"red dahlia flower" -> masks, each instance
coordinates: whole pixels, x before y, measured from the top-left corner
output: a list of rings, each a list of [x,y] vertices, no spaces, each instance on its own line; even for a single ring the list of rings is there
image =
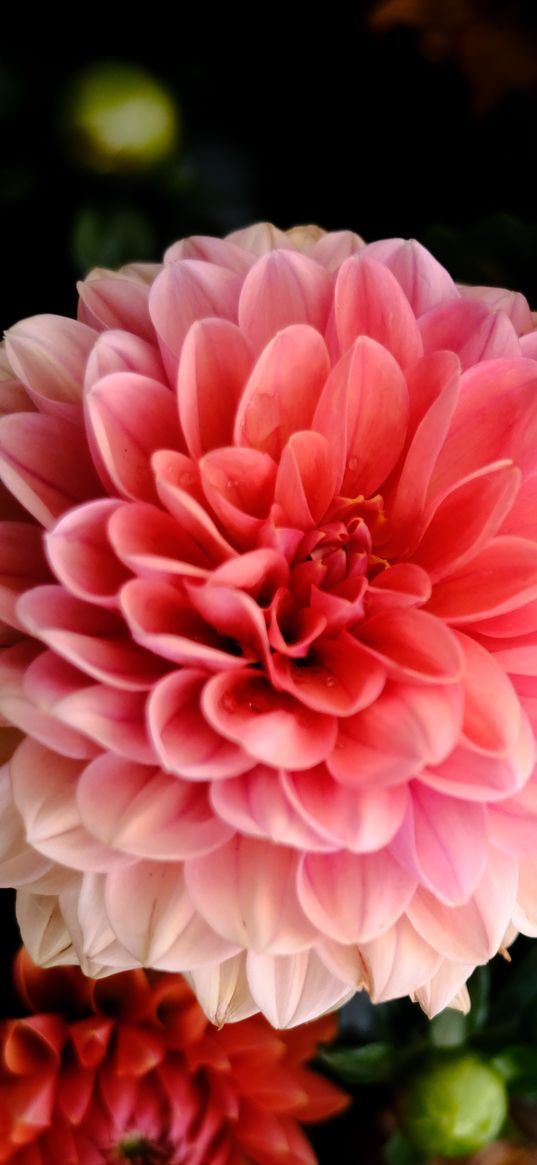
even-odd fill
[[[276,1026],[289,1026],[336,1006],[362,985],[379,1001],[412,991],[430,1013],[457,998],[472,967],[489,959],[516,928],[537,934],[537,785],[533,776],[537,715],[537,338],[525,298],[495,289],[461,289],[422,246],[394,239],[365,246],[356,235],[260,226],[222,240],[201,238],[176,243],[161,266],[93,272],[80,287],[80,321],[45,315],[17,324],[7,335],[0,429],[0,472],[5,486],[1,607],[6,647],[1,656],[0,713],[26,735],[3,774],[2,877],[19,890],[19,920],[30,951],[39,962],[78,961],[93,976],[140,965],[187,972],[205,1009],[219,1021],[262,1010]]]
[[[178,976],[131,971],[97,982],[85,978],[78,968],[38,969],[23,949],[16,962],[16,985],[31,1014],[4,1022],[0,1028],[0,1162],[18,1165],[151,1165],[272,1165],[276,1161],[291,1165],[313,1165],[316,1157],[297,1122],[322,1120],[344,1108],[349,1101],[343,1092],[304,1065],[315,1054],[316,1043],[333,1038],[335,1023],[327,1017],[288,1035],[276,1034],[260,1015],[218,1031],[210,1025],[186,983]]]

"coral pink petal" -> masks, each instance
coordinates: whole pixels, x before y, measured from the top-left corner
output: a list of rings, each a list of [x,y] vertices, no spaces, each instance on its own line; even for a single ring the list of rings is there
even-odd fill
[[[511,291],[501,288],[472,285],[460,285],[458,289],[463,300],[476,300],[487,305],[493,311],[500,311],[509,317],[516,331],[517,335],[521,336],[533,333],[534,325],[532,314],[526,299],[521,293]]]
[[[195,537],[180,528],[172,516],[164,512],[159,508],[146,503],[136,503],[119,507],[110,517],[108,527],[110,541],[119,559],[136,574],[165,581],[172,581],[184,577],[207,578],[212,565],[210,557],[205,553]]]
[[[442,902],[448,905],[458,905],[467,901],[475,889],[484,871],[488,855],[486,808],[478,803],[469,803],[442,795],[415,782],[410,786],[411,798],[405,819],[391,846],[391,851],[413,876]]]
[[[11,626],[22,630],[16,611],[16,604],[19,597],[24,591],[49,580],[50,574],[43,551],[42,534],[39,528],[28,523],[8,522],[0,522],[0,618]]]
[[[151,343],[129,332],[117,329],[101,332],[93,346],[84,372],[84,386],[86,393],[99,380],[109,375],[119,373],[134,373],[162,383],[166,383],[166,375],[156,343]]]
[[[268,514],[273,501],[277,470],[276,462],[267,454],[253,449],[242,449],[228,448],[211,452],[202,459],[200,467],[203,490],[208,503],[224,528],[225,535],[240,549],[250,549]]]
[[[520,355],[520,347],[516,331],[505,312],[493,312],[485,305],[476,301],[463,300],[458,302],[440,304],[421,317],[419,325],[425,352],[446,349],[456,352],[464,370],[484,361],[502,357]]]
[[[247,957],[247,975],[249,988],[258,1006],[274,1027],[286,1029],[307,1022],[317,1016],[342,1005],[355,992],[329,971],[314,949],[287,956],[249,953]]]
[[[234,557],[215,569],[211,579],[211,585],[242,590],[256,599],[262,608],[267,606],[275,593],[288,583],[289,575],[289,566],[283,555],[270,548],[262,548]]]
[[[307,819],[299,804],[295,806],[292,797],[288,796],[288,773],[275,771],[264,766],[257,766],[245,775],[212,784],[210,795],[211,802],[218,816],[236,829],[239,833],[271,840],[280,845],[288,845],[296,848],[323,852],[337,847],[337,843],[328,837],[328,833],[320,823]]]
[[[447,271],[417,240],[405,240],[396,238],[374,242],[367,245],[364,255],[384,263],[396,278],[407,298],[417,318],[437,305],[459,299],[460,293]]]
[[[140,579],[134,579],[123,588],[121,595],[121,607],[135,640],[149,650],[176,663],[194,667],[203,667],[212,671],[243,666],[244,660],[226,651],[214,629],[195,613],[183,595],[174,587],[164,583]]]
[[[277,687],[288,692],[307,707],[322,713],[344,716],[352,715],[375,701],[384,687],[386,672],[352,636],[342,630],[338,639],[328,639],[318,641],[307,659],[295,661],[287,655],[273,655],[272,660],[272,673]]]
[[[148,721],[151,735],[162,765],[167,770],[192,780],[205,780],[238,775],[253,767],[254,761],[240,746],[223,739],[211,726],[201,710],[200,698],[207,676],[205,672],[183,668],[169,676],[155,687],[149,701],[148,710]]]
[[[407,911],[411,922],[421,936],[447,958],[458,962],[474,964],[488,961],[498,950],[501,945],[512,915],[517,891],[517,866],[514,859],[498,851],[491,851],[486,869],[472,897],[467,904],[454,907],[444,905],[426,889],[419,888]]]
[[[77,784],[77,801],[82,822],[93,837],[117,850],[140,857],[162,861],[175,861],[207,852],[223,844],[231,835],[232,829],[212,813],[205,788],[166,774],[154,767],[132,763],[111,754],[104,754],[86,767]]]
[[[402,823],[408,800],[407,787],[403,784],[390,788],[349,789],[336,783],[327,770],[320,766],[310,771],[302,773],[283,772],[281,776],[282,785],[289,801],[307,824],[319,832],[335,849],[341,846],[353,852],[364,853],[379,850],[390,842]],[[230,785],[220,786],[225,793]]]
[[[74,596],[105,607],[117,607],[119,589],[129,577],[129,572],[116,556],[108,538],[108,519],[123,504],[113,499],[102,499],[73,509],[60,520],[46,537],[45,543],[49,560],[56,576]]]
[[[409,873],[386,851],[356,855],[341,851],[333,854],[307,854],[303,857],[298,876],[298,891],[301,904],[308,917],[321,933],[341,943],[367,942],[383,934],[404,912],[415,890],[417,879]]]
[[[239,303],[239,325],[256,352],[260,352],[278,332],[290,325],[308,324],[323,334],[327,319],[331,295],[331,281],[329,275],[316,263],[304,255],[285,250],[277,250],[263,256],[252,268],[244,280]]]
[[[268,638],[263,614],[256,602],[246,593],[232,587],[215,585],[211,582],[205,586],[185,583],[185,588],[193,608],[224,637],[236,641],[231,647],[232,652],[241,648],[245,658],[268,661]]]
[[[338,275],[334,297],[337,332],[343,353],[347,350],[358,336],[369,336],[387,349],[403,368],[417,360],[424,353],[419,330],[408,300],[395,277],[383,264],[369,257],[365,249],[343,263]]]
[[[275,498],[290,526],[305,530],[312,528],[325,514],[334,495],[337,479],[333,456],[328,441],[320,433],[309,431],[293,433],[283,451],[280,462],[276,484]]]
[[[99,495],[102,491],[85,444],[82,431],[61,417],[34,413],[21,413],[4,417],[0,421],[0,478],[8,489],[39,523],[47,527],[66,510],[82,501]]]
[[[264,452],[277,459],[291,434],[309,428],[325,381],[330,369],[328,353],[322,338],[315,329],[304,324],[295,324],[278,332],[262,352],[250,376],[237,409],[234,432],[235,443]]]
[[[360,641],[379,659],[387,666],[392,674],[403,679],[418,679],[422,682],[441,683],[452,682],[461,678],[463,667],[463,661],[459,645],[453,632],[438,619],[425,612],[409,608],[373,616],[365,621],[360,628]],[[434,593],[429,605],[434,602]]]
[[[368,614],[373,615],[384,611],[388,612],[397,607],[408,607],[421,606],[431,597],[432,587],[428,573],[419,565],[412,563],[394,563],[389,570],[385,570],[375,577],[367,589],[367,606]]]
[[[463,625],[483,618],[508,612],[537,597],[537,545],[529,540],[506,535],[497,537],[469,560],[438,582],[427,605],[428,610],[440,618],[456,625]]]
[[[229,445],[232,441],[235,412],[253,363],[251,350],[237,327],[228,321],[220,319],[206,319],[194,324],[187,334],[182,350],[177,381],[179,415],[188,450],[192,457],[198,458],[211,449]]]
[[[349,497],[372,494],[391,472],[402,450],[405,441],[408,412],[408,394],[404,377],[394,357],[373,339],[360,335],[334,369],[325,386],[315,413],[313,424],[328,440],[338,472],[338,491]]]
[[[496,757],[463,744],[455,748],[448,758],[440,764],[422,771],[421,777],[428,785],[450,795],[469,800],[492,802],[508,797],[521,789],[531,774],[535,760],[535,743],[528,718],[522,712],[517,742],[508,755]]]
[[[240,744],[254,759],[277,767],[281,766],[301,770],[321,762],[332,750],[337,732],[337,723],[333,716],[316,713],[285,693],[275,691],[265,678],[254,671],[248,669],[216,676],[207,683],[203,695],[203,709],[211,725],[224,737]]]
[[[97,272],[78,284],[83,321],[100,331],[104,329],[123,329],[149,342],[154,342],[154,332],[148,312],[148,301],[149,287],[142,282],[111,272],[102,273]]]
[[[167,249],[164,255],[164,263],[169,264],[182,259],[202,260],[228,269],[243,277],[255,261],[255,256],[245,249],[243,245],[236,245],[230,238],[222,239],[199,235],[184,239],[174,244]]]
[[[87,415],[93,452],[104,482],[112,485],[111,492],[136,500],[155,501],[155,487],[150,465],[150,455],[156,449],[182,443],[173,396],[167,388],[158,382],[133,373],[113,373],[96,382],[86,397]]]
[[[296,885],[298,856],[293,850],[256,839],[237,836],[210,855],[188,860],[185,869],[185,881],[190,898],[212,928],[230,942],[260,953],[291,954],[309,947],[316,934],[315,928],[304,915],[297,898]]]
[[[238,301],[241,285],[240,277],[224,267],[199,260],[182,260],[166,266],[154,281],[149,298],[149,308],[151,319],[159,339],[162,355],[171,383],[175,382],[176,369],[185,337],[191,325],[207,317],[221,317],[236,323]]]
[[[375,1003],[386,1002],[416,990],[417,986],[426,983],[438,968],[441,958],[436,949],[424,940],[414,928],[404,914],[388,931],[379,938],[361,945],[360,950],[367,972],[371,997]]]
[[[138,862],[121,872],[120,876],[113,872],[107,878],[105,894],[107,914],[114,931],[123,945],[142,966],[150,966],[164,970],[176,970],[179,965],[184,971],[208,963],[217,963],[233,955],[236,949],[208,927],[198,916],[186,892],[181,864],[160,862]],[[136,910],[132,909],[132,902],[136,902]]]
[[[12,368],[27,388],[31,398],[40,410],[75,419],[82,403],[82,387],[87,360],[97,337],[94,330],[79,322],[54,315],[40,315],[18,323],[6,333],[6,351]]]
[[[503,670],[491,654],[484,649],[478,642],[465,634],[459,632],[458,639],[466,660],[463,684],[465,696],[463,730],[465,739],[476,748],[498,755],[503,755],[515,747],[519,736],[521,716],[520,704],[515,689]]]
[[[234,556],[235,551],[222,535],[202,504],[199,497],[194,496],[192,483],[188,481],[189,470],[185,465],[184,455],[171,450],[160,450],[153,455],[152,464],[158,496],[161,502],[178,523],[181,529],[197,542],[211,561],[216,565]],[[201,495],[201,484],[198,493]]]

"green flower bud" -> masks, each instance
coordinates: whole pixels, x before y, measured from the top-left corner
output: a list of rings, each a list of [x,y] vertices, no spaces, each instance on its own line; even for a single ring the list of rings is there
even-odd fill
[[[474,1152],[496,1138],[504,1122],[507,1111],[507,1094],[503,1080],[495,1069],[471,1052],[460,1052],[430,1060],[416,1071],[402,1090],[398,1099],[398,1110],[401,1129],[414,1145],[428,1156],[458,1157]]]

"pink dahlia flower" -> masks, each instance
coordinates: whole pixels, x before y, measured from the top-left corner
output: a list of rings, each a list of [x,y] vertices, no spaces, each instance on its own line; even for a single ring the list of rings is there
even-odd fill
[[[275,1026],[287,1027],[337,1006],[361,986],[380,1001],[411,992],[431,1014],[453,1001],[465,1006],[464,983],[518,929],[537,935],[537,780],[533,777],[537,707],[537,337],[525,298],[498,289],[460,288],[420,244],[393,239],[366,246],[353,234],[259,226],[224,239],[194,238],[173,245],[162,266],[93,272],[81,286],[79,321],[44,315],[19,323],[7,334],[0,429],[0,470],[3,481],[1,714],[25,735],[4,771],[1,873],[4,883],[19,886],[18,913],[25,942],[41,963],[78,961],[92,976],[141,965],[187,973],[207,1013],[220,1022],[262,1010]]]
[[[296,1032],[278,1036],[259,1015],[219,1031],[210,1028],[189,987],[177,976],[130,971],[100,982],[85,979],[78,968],[37,969],[23,950],[16,961],[16,980],[27,1014],[0,1024],[0,1162],[9,1165],[195,1165],[315,1165],[315,1156],[298,1123],[323,1120],[348,1106],[347,1095],[304,1065],[315,1053],[317,1043],[333,1038],[335,1026],[330,1016]]]

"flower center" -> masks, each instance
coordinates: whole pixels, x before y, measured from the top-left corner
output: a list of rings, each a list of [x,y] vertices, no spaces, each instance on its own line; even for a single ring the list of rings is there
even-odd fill
[[[111,1165],[151,1165],[173,1165],[174,1155],[174,1148],[167,1137],[160,1137],[156,1140],[149,1138],[137,1131],[133,1131],[126,1134],[115,1147],[109,1160]]]

